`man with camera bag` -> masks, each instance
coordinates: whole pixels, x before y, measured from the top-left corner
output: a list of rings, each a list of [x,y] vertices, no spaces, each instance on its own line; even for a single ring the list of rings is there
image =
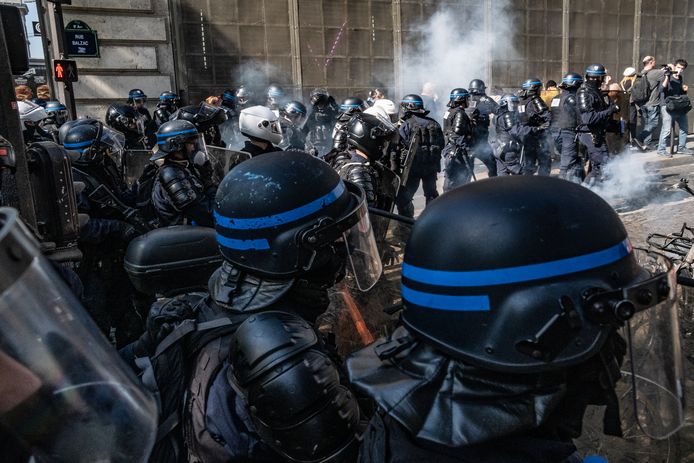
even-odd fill
[[[688,121],[687,114],[692,108],[689,98],[686,94],[687,88],[684,84],[682,75],[688,64],[686,60],[682,59],[675,60],[674,69],[671,69],[669,65],[663,67],[663,74],[660,91],[661,95],[660,108],[662,120],[662,125],[657,152],[659,155],[670,156],[666,151],[668,141],[674,128],[675,122],[679,126],[678,145],[676,152],[680,154],[694,154],[694,151],[686,147],[688,127]]]

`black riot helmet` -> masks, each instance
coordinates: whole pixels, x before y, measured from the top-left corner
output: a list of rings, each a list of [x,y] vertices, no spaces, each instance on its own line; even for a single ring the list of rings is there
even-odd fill
[[[340,106],[340,110],[345,114],[350,115],[364,111],[366,108],[364,101],[360,98],[352,96],[343,100]]]
[[[371,114],[361,113],[363,114],[356,114],[347,122],[347,141],[349,145],[359,150],[368,156],[370,160],[375,161],[379,160],[384,154],[384,150],[393,139],[397,131],[396,127],[386,118],[381,118]]]
[[[95,119],[83,116],[75,120],[70,120],[64,123],[60,128],[58,132],[58,142],[60,145],[64,145],[65,137],[68,132],[73,126],[92,123]]]
[[[565,75],[562,79],[561,83],[559,84],[559,88],[566,89],[566,90],[573,89],[577,89],[583,82],[583,77],[579,74],[571,72]]]
[[[602,84],[607,74],[605,67],[601,64],[593,64],[588,66],[585,70],[585,77],[586,81],[598,86]]]
[[[147,95],[140,89],[131,89],[128,94],[127,104],[139,107],[144,106],[147,101]]]
[[[420,113],[425,111],[422,97],[416,94],[409,94],[402,98],[400,105],[403,112],[408,113],[406,112]]]
[[[449,107],[466,106],[469,98],[470,94],[467,89],[461,88],[456,88],[450,91],[449,101],[447,105]]]
[[[313,106],[324,106],[328,104],[330,100],[330,95],[326,88],[314,88],[310,94],[310,101]]]
[[[520,101],[516,95],[510,94],[505,94],[500,97],[498,102],[500,111],[505,111],[516,112],[518,109]]]
[[[115,103],[110,105],[107,109],[105,120],[107,125],[112,128],[127,135],[140,135],[144,134],[144,121],[138,112],[130,105],[119,103]]]
[[[307,108],[302,102],[298,101],[290,101],[284,105],[281,112],[281,116],[283,117],[293,125],[296,127],[301,128],[303,127],[307,120]]]
[[[185,144],[191,142],[198,144],[200,141],[200,136],[198,131],[194,124],[186,120],[171,120],[162,124],[157,131],[156,135],[158,148],[149,160],[154,161],[163,158],[172,153],[179,152],[185,152]]]
[[[468,88],[470,94],[473,95],[484,95],[486,90],[485,82],[480,79],[474,79],[470,81]]]
[[[244,108],[250,105],[252,105],[252,101],[254,97],[254,92],[250,88],[245,85],[242,85],[235,91],[236,101],[240,108]]]
[[[231,169],[217,189],[214,212],[218,241],[223,257],[234,265],[262,278],[281,279],[302,278],[328,268],[334,273],[348,262],[357,285],[364,290],[370,288],[380,276],[382,268],[372,231],[364,192],[354,184],[344,181],[324,162],[302,151],[268,153],[248,160]],[[312,179],[311,188],[306,188],[306,179]],[[337,260],[341,265],[333,265]]]
[[[169,91],[165,91],[160,94],[159,99],[157,106],[167,108],[171,110],[177,109],[180,105],[180,99],[176,93]]]
[[[87,119],[84,123],[80,123],[69,126],[65,133],[63,145],[65,149],[78,152],[80,156],[74,163],[90,165],[102,162],[105,155],[110,155],[117,159],[121,156],[125,145],[125,138],[123,134],[107,127],[100,121],[92,119]]]
[[[66,107],[61,102],[53,100],[45,102],[44,108],[48,116],[55,122],[56,126],[61,127],[68,119],[68,112]]]
[[[222,108],[202,102],[198,105],[189,105],[181,108],[171,116],[171,120],[184,120],[193,123],[199,132],[204,132],[215,126],[219,125],[226,121],[227,117],[225,112]]]
[[[536,77],[532,77],[525,80],[521,85],[521,92],[522,96],[535,96],[539,95],[542,88],[542,81]]]
[[[266,92],[266,106],[274,110],[278,109],[283,103],[285,96],[285,92],[278,84],[272,84],[267,87]]]
[[[598,353],[611,331],[623,325],[635,312],[656,304],[668,297],[667,281],[632,291],[625,290],[648,280],[649,275],[637,262],[624,227],[615,211],[600,197],[586,188],[555,178],[518,176],[473,183],[447,193],[428,206],[413,227],[405,253],[402,274],[403,322],[419,336],[456,357],[486,369],[518,373],[530,373],[553,370],[580,363]]]
[[[237,101],[236,90],[232,89],[228,89],[223,92],[221,96],[222,106],[232,109],[236,108]]]

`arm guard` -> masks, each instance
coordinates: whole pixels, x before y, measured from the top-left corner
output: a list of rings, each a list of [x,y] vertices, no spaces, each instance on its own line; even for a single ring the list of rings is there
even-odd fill
[[[168,195],[174,208],[180,212],[191,204],[198,198],[198,194],[189,178],[183,170],[170,165],[165,165],[159,169],[159,179],[164,190]]]
[[[346,462],[355,460],[358,444],[357,437],[359,418],[359,409],[355,399],[348,389],[341,384],[337,368],[330,358],[322,351],[316,334],[307,322],[294,314],[271,311],[252,316],[240,325],[231,340],[230,355],[231,368],[230,381],[244,392],[252,419],[262,440],[292,462]]]
[[[467,142],[472,135],[472,125],[470,119],[464,111],[457,111],[457,113],[455,114],[452,126],[452,130],[454,134],[465,139]]]

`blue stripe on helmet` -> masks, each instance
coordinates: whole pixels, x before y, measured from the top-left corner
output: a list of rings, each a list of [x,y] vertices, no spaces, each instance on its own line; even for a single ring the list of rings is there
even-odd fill
[[[423,102],[417,100],[412,99],[408,100],[401,100],[401,103],[414,103],[418,105],[423,105]]]
[[[76,143],[64,143],[63,147],[68,148],[80,148],[87,147],[93,144],[96,140],[97,139],[92,139],[92,140]]]
[[[490,311],[490,306],[489,296],[484,295],[467,296],[457,295],[446,295],[429,293],[415,290],[407,287],[403,284],[401,288],[401,294],[405,303],[411,303],[416,305],[435,309],[453,311]]]
[[[452,97],[463,96],[467,96],[470,94],[466,92],[462,92],[460,93],[452,93],[448,96]]]
[[[490,270],[470,271],[453,271],[431,270],[404,263],[402,267],[402,276],[417,282],[436,286],[459,287],[476,287],[520,283],[535,280],[560,276],[592,269],[613,263],[629,255],[632,249],[629,239],[625,240],[606,249],[585,255],[536,264]]]
[[[182,131],[176,132],[157,134],[157,138],[162,139],[184,134],[195,134],[197,133],[197,129],[187,129]]]
[[[269,250],[270,248],[268,240],[264,239],[253,239],[247,240],[235,239],[229,238],[219,234],[217,234],[216,237],[219,244],[224,247],[237,250]]]
[[[308,216],[333,203],[342,195],[345,190],[345,184],[340,180],[336,187],[331,191],[325,195],[307,204],[291,210],[269,216],[252,218],[232,218],[224,216],[215,211],[214,214],[217,225],[223,228],[233,230],[243,230],[269,228],[286,224]]]
[[[542,82],[538,81],[534,81],[530,82],[524,82],[521,87],[523,88],[527,88],[531,86],[540,85],[542,85]]]
[[[160,99],[175,99],[178,97],[175,95],[164,95],[160,96]]]
[[[341,109],[350,108],[358,108],[362,105],[356,104],[341,104]]]

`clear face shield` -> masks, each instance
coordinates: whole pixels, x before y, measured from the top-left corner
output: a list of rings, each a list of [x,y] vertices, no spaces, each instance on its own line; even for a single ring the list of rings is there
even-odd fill
[[[63,110],[59,110],[47,111],[47,113],[54,121],[59,128],[62,124],[64,124],[68,119],[68,114],[67,110],[61,109]]]
[[[37,244],[17,217],[16,210],[3,207],[0,211],[0,247],[4,247],[0,277],[0,390],[5,391],[0,399],[0,422],[30,447],[40,461],[64,461],[145,462],[155,441],[157,423],[157,407],[153,397],[141,387],[139,382],[102,335],[53,267],[40,253]]]
[[[307,121],[307,115],[298,111],[285,111],[284,117],[295,127],[302,129]]]
[[[621,369],[623,379],[617,386],[625,437],[643,435],[653,439],[665,439],[678,431],[684,424],[684,367],[680,342],[680,334],[676,300],[677,285],[675,269],[667,258],[659,254],[636,249],[635,253],[640,265],[650,274],[650,278],[626,290],[636,302],[634,315],[626,322],[620,334],[627,342],[628,351]],[[660,291],[660,297],[654,297]]]
[[[349,276],[360,291],[367,291],[373,287],[379,279],[382,273],[382,265],[374,234],[373,228],[369,218],[368,208],[364,192],[357,186],[348,182],[344,182],[347,189],[360,199],[351,212],[337,222],[330,220],[319,221],[317,226],[305,232],[302,239],[310,248],[310,243],[344,243],[346,250]]]
[[[519,104],[519,100],[515,98],[510,98],[506,100],[506,105],[508,109],[509,112],[517,112],[518,110]]]
[[[134,98],[132,99],[133,103],[133,106],[135,109],[139,109],[145,106],[147,100],[145,97],[142,97],[138,98]]]
[[[105,149],[105,153],[109,155],[114,160],[118,166],[122,165],[124,150],[125,152],[125,137],[122,133],[103,125],[100,140],[100,146]]]
[[[133,118],[125,116],[118,116],[117,120],[125,129],[133,133],[137,133],[144,136],[146,120],[144,116],[137,114],[139,115]]]
[[[188,160],[194,165],[201,166],[207,163],[210,158],[205,141],[204,134],[197,134],[199,135],[186,139],[183,144],[184,152]]]

